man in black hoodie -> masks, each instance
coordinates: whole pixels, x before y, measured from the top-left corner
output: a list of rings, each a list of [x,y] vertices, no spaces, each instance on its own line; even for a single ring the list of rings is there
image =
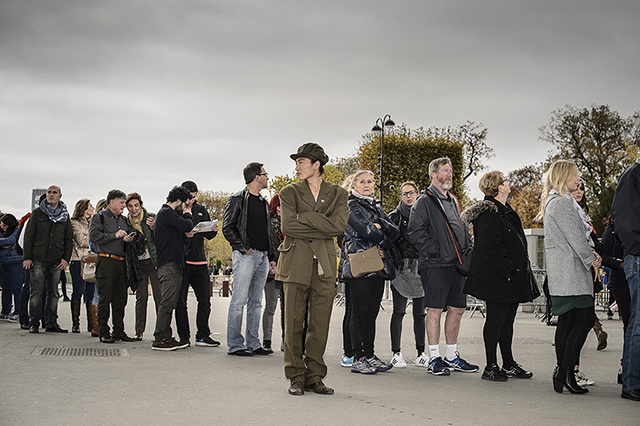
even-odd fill
[[[168,194],[167,201],[157,213],[154,229],[154,237],[156,242],[158,275],[162,290],[162,298],[158,311],[154,336],[155,340],[152,345],[152,349],[156,350],[171,351],[189,346],[188,342],[178,342],[173,337],[170,325],[173,311],[177,306],[185,263],[184,241],[185,235],[193,229],[193,222],[191,212],[191,195],[188,190],[182,187],[175,186]]]
[[[216,224],[211,232],[199,232],[191,231],[186,234],[185,250],[186,266],[183,273],[183,277],[177,306],[175,312],[176,325],[180,342],[185,343],[190,341],[190,330],[187,309],[187,300],[189,284],[192,288],[198,302],[196,318],[196,324],[197,328],[195,346],[216,347],[221,344],[210,337],[209,319],[211,311],[211,287],[207,260],[204,249],[204,239],[212,240],[217,234],[218,227]],[[189,191],[194,200],[191,206],[192,215],[194,226],[201,222],[210,221],[210,217],[205,207],[197,203],[196,198],[198,191],[196,183],[192,181],[185,181],[180,185]]]

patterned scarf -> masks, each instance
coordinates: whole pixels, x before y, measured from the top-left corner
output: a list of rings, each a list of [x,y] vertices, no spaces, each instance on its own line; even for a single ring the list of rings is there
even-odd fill
[[[375,204],[375,198],[371,196],[369,196],[363,195],[359,193],[354,189],[352,189],[352,195],[353,195],[358,198],[365,200],[373,204]]]
[[[130,214],[129,214],[128,218],[132,226],[139,231],[142,232],[142,229],[141,224],[147,210],[141,209],[139,214],[137,217]]]
[[[66,222],[69,218],[69,213],[67,207],[65,203],[61,201],[58,202],[58,205],[55,210],[44,198],[40,204],[41,211],[45,213],[51,221],[55,223],[60,222]]]

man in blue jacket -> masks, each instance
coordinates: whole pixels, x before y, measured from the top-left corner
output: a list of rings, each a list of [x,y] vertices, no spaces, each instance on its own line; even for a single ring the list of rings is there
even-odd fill
[[[152,346],[153,350],[171,351],[189,346],[189,342],[178,342],[172,337],[171,322],[174,310],[177,306],[185,263],[184,241],[186,237],[185,234],[191,231],[194,227],[191,212],[192,197],[188,190],[182,187],[175,186],[169,193],[165,202],[157,214],[154,229],[154,235],[157,252],[157,268],[162,291],[162,298],[158,310]]]
[[[435,375],[449,375],[450,371],[477,372],[479,366],[467,363],[457,352],[457,341],[461,319],[466,307],[466,296],[463,292],[464,277],[457,272],[456,266],[462,264],[462,254],[471,244],[470,234],[460,218],[460,207],[456,197],[448,192],[452,185],[453,170],[450,158],[444,157],[433,160],[428,167],[432,182],[412,207],[408,227],[409,242],[419,250],[419,271],[425,292],[425,305],[428,309],[427,314],[426,327],[429,352],[428,372]],[[444,328],[446,343],[446,354],[444,359],[440,356],[439,345],[441,322],[441,315],[445,307],[448,308]]]
[[[630,301],[630,316],[624,340],[622,376],[623,382],[621,397],[640,402],[640,347],[640,322],[638,316],[640,312],[640,157],[634,164],[627,168],[620,178],[616,190],[612,206],[611,213],[616,233],[621,241],[624,248],[624,270],[629,285]]]

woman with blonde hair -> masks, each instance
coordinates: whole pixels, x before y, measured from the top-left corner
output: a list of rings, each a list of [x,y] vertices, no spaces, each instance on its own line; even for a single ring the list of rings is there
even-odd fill
[[[380,360],[374,352],[376,321],[384,291],[385,281],[395,279],[395,267],[391,259],[391,250],[394,242],[400,238],[400,231],[390,220],[381,207],[377,205],[373,194],[375,187],[373,175],[370,171],[359,170],[352,179],[348,178],[343,186],[350,192],[348,203],[350,211],[348,223],[340,240],[342,249],[340,254],[339,277],[349,288],[349,302],[351,307],[350,334],[354,358],[351,368],[352,373],[370,374],[389,370],[393,364]],[[361,276],[354,276],[349,261],[348,254],[363,252],[376,246],[383,254],[383,269],[377,272],[367,273]]]
[[[597,270],[601,263],[601,258],[595,251],[591,235],[592,229],[589,223],[585,223],[581,213],[582,209],[571,195],[580,185],[581,181],[576,164],[567,160],[557,160],[550,166],[542,195],[540,211],[535,220],[543,219],[548,280],[553,313],[559,317],[555,335],[555,345],[557,364],[553,376],[554,391],[561,393],[565,387],[573,394],[586,394],[589,390],[578,385],[573,371],[587,336],[594,323],[594,292],[591,268]]]

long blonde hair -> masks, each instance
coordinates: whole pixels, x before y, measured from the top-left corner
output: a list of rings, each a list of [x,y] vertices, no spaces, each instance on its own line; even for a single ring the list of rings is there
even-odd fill
[[[546,203],[551,190],[556,189],[562,197],[563,196],[570,192],[567,187],[567,182],[579,174],[578,168],[575,163],[569,160],[556,160],[550,167],[545,182],[543,191],[541,197],[541,204],[539,212],[534,219],[535,221],[539,221],[543,219]]]

